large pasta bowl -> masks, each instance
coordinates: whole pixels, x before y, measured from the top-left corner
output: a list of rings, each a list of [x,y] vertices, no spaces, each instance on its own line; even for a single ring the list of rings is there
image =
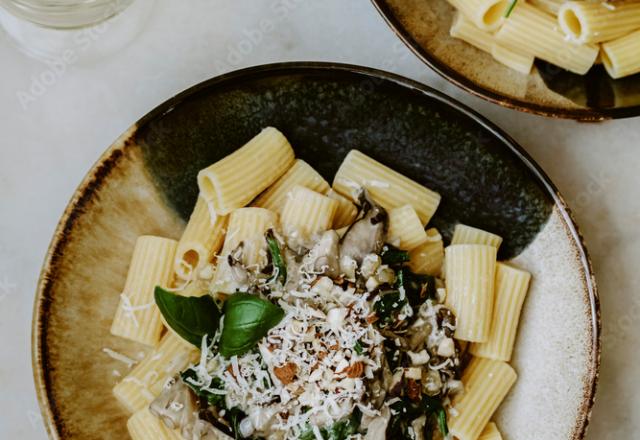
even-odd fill
[[[466,107],[421,84],[388,73],[354,66],[322,63],[284,63],[245,69],[206,81],[166,101],[135,124],[102,155],[75,192],[57,228],[42,271],[35,302],[33,322],[33,366],[37,392],[49,435],[54,439],[127,439],[126,414],[112,395],[112,386],[127,372],[125,364],[103,353],[105,347],[137,360],[144,347],[110,335],[109,329],[124,283],[136,236],[150,234],[179,238],[197,196],[196,174],[199,170],[241,146],[263,127],[277,126],[291,142],[297,154],[329,179],[349,150],[356,148],[442,194],[443,203],[432,221],[448,240],[456,223],[461,222],[490,229],[505,237],[500,257],[527,268],[534,277],[524,309],[513,364],[520,378],[495,417],[507,439],[583,439],[593,402],[598,373],[600,320],[597,292],[586,250],[565,203],[551,182],[524,151],[502,131]]]
[[[497,104],[524,112],[559,118],[566,118],[592,122],[640,115],[640,74],[614,80],[609,77],[602,65],[595,66],[585,75],[574,74],[548,63],[537,60],[531,73],[523,74],[509,68],[498,62],[489,54],[449,35],[454,18],[454,8],[445,0],[371,0],[374,5],[400,39],[415,53],[417,57],[436,72],[463,90]]]

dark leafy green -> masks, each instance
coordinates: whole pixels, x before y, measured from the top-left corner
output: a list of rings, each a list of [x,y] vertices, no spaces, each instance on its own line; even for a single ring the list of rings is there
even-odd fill
[[[374,309],[379,319],[376,324],[383,326],[394,321],[396,313],[407,303],[406,299],[400,300],[400,292],[397,290],[388,290],[390,291],[381,292],[378,300],[374,304]]]
[[[396,288],[404,288],[406,295],[411,306],[416,307],[422,304],[427,298],[434,299],[436,295],[435,279],[433,276],[416,274],[405,268],[401,268],[397,273]]]
[[[286,265],[282,256],[281,250],[278,242],[274,235],[273,231],[269,230],[266,235],[266,239],[269,251],[273,265],[277,270],[275,277],[284,285],[286,281],[287,277],[287,272]]]
[[[229,410],[225,415],[225,419],[229,420],[234,436],[235,440],[238,440],[243,438],[240,432],[239,425],[242,420],[246,417],[246,414],[238,408],[234,407]]]
[[[201,397],[206,399],[209,405],[213,406],[219,409],[225,409],[225,396],[223,395],[211,393],[210,391],[206,390],[199,386],[193,384],[190,380],[194,381],[197,380],[197,376],[195,372],[191,367],[180,374],[184,383],[191,388],[198,397]],[[211,384],[207,387],[223,390],[224,388],[224,384],[222,380],[216,377],[214,377]]]
[[[392,416],[387,428],[386,434],[386,438],[401,439],[406,439],[413,438],[409,430],[412,421],[424,414],[428,417],[424,433],[425,439],[431,439],[432,435],[434,416],[437,420],[438,428],[443,435],[448,434],[448,427],[446,419],[446,412],[439,399],[425,395],[420,402],[414,402],[406,398],[400,400],[391,405]]]
[[[354,345],[354,347],[353,348],[356,353],[360,355],[363,353],[364,349],[360,341],[357,341]]]
[[[385,245],[381,254],[380,253],[382,263],[392,266],[404,263],[410,260],[409,252],[401,250],[391,245]]]
[[[261,338],[265,336],[269,330],[280,322],[284,315],[284,311],[279,307],[268,301],[257,296],[243,293],[233,294],[225,303],[224,310],[224,324],[219,344],[219,353],[228,358],[235,355],[241,355],[251,350]]]
[[[211,296],[205,295],[201,297],[184,297],[165,290],[159,286],[156,286],[154,294],[156,304],[168,325],[179,335],[187,341],[199,348],[205,335],[212,339],[218,328],[220,319],[220,311]]]
[[[362,417],[361,411],[357,408],[356,408],[350,417],[339,421],[333,424],[329,429],[325,428],[320,428],[320,433],[323,439],[328,440],[345,440],[350,436],[358,433]],[[310,427],[300,435],[299,440],[317,440],[313,431]]]

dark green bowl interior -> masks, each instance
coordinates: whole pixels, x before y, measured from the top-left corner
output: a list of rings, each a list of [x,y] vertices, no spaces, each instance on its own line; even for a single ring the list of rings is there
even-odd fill
[[[454,101],[422,85],[377,71],[338,65],[304,63],[264,66],[237,72],[197,85],[157,108],[141,121],[136,140],[142,146],[147,164],[158,186],[183,218],[188,218],[197,196],[196,174],[201,169],[223,157],[242,145],[266,126],[275,126],[287,136],[299,157],[311,164],[330,182],[340,163],[349,150],[358,149],[441,194],[443,202],[431,222],[449,240],[454,225],[460,222],[487,229],[504,237],[500,258],[514,257],[531,242],[550,214],[554,196],[552,187],[518,147],[495,127]]]

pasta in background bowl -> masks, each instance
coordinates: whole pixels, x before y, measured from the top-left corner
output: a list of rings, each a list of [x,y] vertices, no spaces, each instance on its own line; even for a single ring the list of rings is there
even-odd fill
[[[420,58],[442,76],[468,91],[498,104],[524,111],[550,116],[592,121],[614,118],[636,116],[640,113],[640,4],[637,0],[617,1],[519,0],[372,0],[392,28]]]
[[[366,291],[377,292],[376,281],[400,286],[415,274],[437,273],[447,244],[446,287],[452,293],[448,305],[458,312],[457,338],[477,341],[467,349],[478,359],[467,367],[469,376],[452,376],[468,383],[468,400],[487,391],[498,397],[489,406],[466,405],[479,413],[471,425],[450,419],[450,429],[462,436],[494,438],[498,430],[509,439],[582,439],[593,401],[599,362],[599,320],[597,296],[586,252],[564,203],[548,180],[519,147],[495,127],[461,105],[415,82],[377,71],[345,65],[292,63],[247,69],[200,84],[155,109],[109,148],[81,185],[63,216],[45,263],[34,310],[34,370],[39,398],[51,438],[127,438],[127,418],[133,438],[175,438],[146,407],[164,393],[163,386],[197,383],[203,358],[196,347],[207,319],[203,318],[197,328],[181,325],[179,315],[168,314],[178,297],[198,305],[189,310],[211,317],[219,313],[197,285],[180,282],[195,276],[216,281],[216,292],[236,292],[238,281],[247,280],[233,261],[242,260],[242,268],[260,267],[268,251],[273,270],[284,262],[275,252],[286,252],[282,236],[320,233],[350,235],[343,229],[365,214],[364,205],[383,206],[388,216],[387,241],[408,251],[410,261],[395,267],[394,279],[367,281]],[[512,313],[521,306],[529,275],[513,267],[525,268],[533,276],[516,336],[514,323],[502,328],[507,342],[491,343],[485,327],[467,326],[478,313],[488,315],[490,307],[474,301],[475,312],[465,312],[466,270],[475,267],[481,281],[472,287],[482,298],[494,291],[487,271],[496,270],[495,291],[513,292],[508,302],[495,298],[495,313]],[[225,314],[234,315],[235,304],[264,314],[276,337],[282,301],[269,305],[261,299],[234,294]],[[237,354],[239,363],[252,361],[241,353],[257,341],[245,333],[225,337],[224,326],[218,344],[225,360]],[[376,323],[358,347],[345,347],[347,357],[375,352]],[[369,305],[378,311],[393,310],[394,318],[384,323],[401,332],[405,311],[386,299],[383,306]],[[297,369],[283,363],[275,376],[283,383],[296,380]],[[136,295],[151,293],[157,284],[171,290],[155,294],[159,310]],[[264,274],[264,283],[284,282],[289,263],[280,270]],[[365,366],[346,363],[348,377],[368,374]],[[215,271],[207,269],[215,252],[227,256]],[[445,337],[438,356],[456,356]],[[495,378],[495,383],[472,384],[477,374]],[[369,195],[355,196],[353,182],[367,188]],[[504,394],[506,398],[490,424],[485,425]],[[269,243],[268,249],[253,245],[254,236]],[[180,409],[179,401],[167,400],[165,408]],[[353,425],[344,421],[339,432],[351,432]],[[425,353],[412,353],[418,366]],[[182,370],[181,381],[166,381]],[[441,301],[432,289],[430,301]],[[519,380],[511,387],[514,369]],[[426,290],[434,278],[424,278]],[[165,326],[177,332],[162,333]]]

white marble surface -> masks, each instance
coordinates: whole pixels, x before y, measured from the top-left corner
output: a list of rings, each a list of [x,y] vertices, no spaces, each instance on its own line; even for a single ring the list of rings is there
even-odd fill
[[[0,438],[41,439],[46,438],[32,385],[30,342],[32,303],[40,267],[54,227],[75,187],[103,150],[124,130],[152,108],[183,89],[219,73],[246,66],[285,60],[332,60],[383,68],[421,81],[458,98],[501,126],[526,148],[551,177],[572,206],[590,250],[599,283],[604,323],[604,345],[600,385],[588,439],[640,439],[640,379],[637,374],[640,359],[640,297],[636,291],[640,281],[640,247],[637,224],[640,220],[640,118],[590,125],[567,121],[551,120],[503,109],[460,92],[428,70],[402,46],[367,0],[193,0],[189,2],[159,0],[134,41],[108,56],[92,56],[101,46],[119,39],[110,28],[98,36],[96,44],[76,53],[54,77],[45,72],[53,68],[20,53],[6,35],[0,34],[0,352]],[[49,83],[25,102],[25,96],[44,73]],[[256,33],[266,20],[272,25]]]

